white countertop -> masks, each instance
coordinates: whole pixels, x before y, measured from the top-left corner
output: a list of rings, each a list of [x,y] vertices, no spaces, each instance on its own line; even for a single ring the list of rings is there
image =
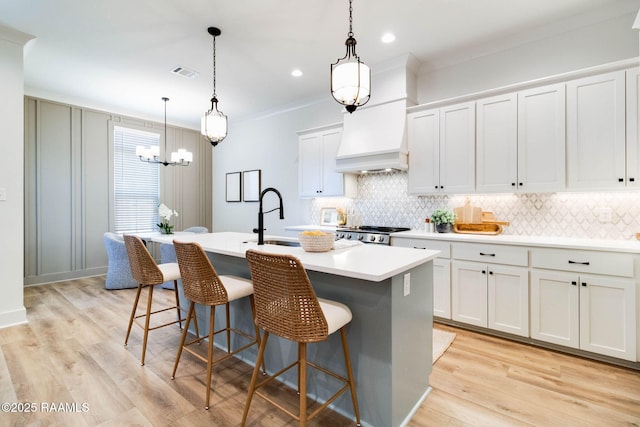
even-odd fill
[[[257,246],[257,235],[249,233],[225,232],[185,235],[161,235],[151,238],[155,242],[172,244],[173,240],[199,243],[205,251],[244,258],[246,250],[255,249],[267,252],[283,254],[290,254],[297,257],[303,264],[307,270],[320,272],[378,282],[384,280],[427,262],[435,258],[439,252],[430,250],[422,251],[417,251],[411,248],[406,248],[364,244],[320,253],[306,252],[300,247],[294,247],[274,245]],[[278,236],[266,235],[264,239],[297,240],[290,238]]]
[[[311,225],[306,225],[286,226],[284,230],[293,231],[317,230],[319,230],[327,232],[336,232],[337,226],[317,225],[309,224]]]
[[[568,249],[593,250],[634,253],[640,253],[640,241],[636,240],[613,240],[591,239],[582,239],[562,237],[526,236],[506,235],[508,234],[492,235],[466,234],[456,233],[432,233],[415,230],[393,233],[392,232],[391,237],[408,238],[413,238],[444,241],[502,244],[525,246],[563,248]]]

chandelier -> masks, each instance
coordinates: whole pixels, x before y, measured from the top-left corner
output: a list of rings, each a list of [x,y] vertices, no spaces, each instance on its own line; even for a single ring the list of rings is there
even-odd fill
[[[344,106],[349,113],[353,113],[357,107],[364,105],[370,100],[370,85],[371,79],[369,67],[361,61],[355,50],[357,43],[352,30],[352,0],[349,0],[349,31],[345,42],[346,48],[346,54],[335,63],[331,64],[331,92],[334,99]]]
[[[216,91],[216,37],[221,34],[221,30],[216,27],[209,27],[208,32],[213,38],[213,92],[211,100],[211,109],[206,112],[202,118],[201,123],[201,132],[209,141],[214,147],[224,139],[227,135],[227,117],[222,112],[218,110],[218,101]]]
[[[148,147],[140,146],[136,146],[136,154],[141,160],[149,163],[175,166],[188,166],[192,161],[193,157],[192,153],[187,151],[184,149],[180,149],[176,152],[172,152],[169,160],[161,160],[160,157],[159,146],[152,146]],[[163,96],[164,106],[164,153],[167,154],[167,131],[166,108],[166,104],[169,98]]]

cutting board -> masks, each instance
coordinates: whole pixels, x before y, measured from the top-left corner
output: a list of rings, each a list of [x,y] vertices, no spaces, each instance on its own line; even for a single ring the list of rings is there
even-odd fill
[[[454,208],[454,212],[456,216],[456,223],[465,224],[476,224],[482,222],[482,208],[480,207],[472,206],[469,198],[467,198],[464,206],[460,207]]]

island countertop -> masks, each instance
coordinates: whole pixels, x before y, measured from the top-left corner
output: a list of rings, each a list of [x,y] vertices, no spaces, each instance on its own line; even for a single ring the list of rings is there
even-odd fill
[[[280,254],[290,254],[297,257],[304,265],[307,270],[315,271],[376,282],[379,282],[434,259],[439,252],[431,250],[417,251],[410,248],[405,248],[371,244],[363,244],[319,253],[315,252],[306,252],[300,247],[285,246],[266,244],[261,246],[257,246],[257,235],[249,233],[229,232],[218,232],[188,235],[161,235],[152,237],[152,241],[160,243],[172,243],[174,239],[183,242],[198,242],[206,252],[216,253],[244,258],[246,250],[251,249]],[[265,241],[273,239],[295,241],[296,239],[278,236],[265,236]]]

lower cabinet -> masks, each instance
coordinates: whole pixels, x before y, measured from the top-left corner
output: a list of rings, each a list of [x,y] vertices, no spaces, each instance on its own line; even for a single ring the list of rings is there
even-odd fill
[[[523,268],[455,260],[451,262],[452,268],[452,283],[451,288],[452,302],[452,320],[522,336],[529,336],[529,312],[528,268]]]
[[[531,337],[543,341],[632,361],[636,361],[636,317],[635,312],[636,296],[635,281],[631,279],[615,278],[604,276],[578,274],[566,272],[532,270],[531,275]]]

